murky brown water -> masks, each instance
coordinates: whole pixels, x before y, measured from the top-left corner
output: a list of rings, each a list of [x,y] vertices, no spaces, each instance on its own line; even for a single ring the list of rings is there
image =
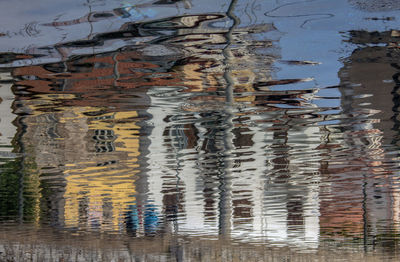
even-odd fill
[[[400,228],[399,108],[400,42],[397,3],[388,1],[276,1],[142,1],[132,4],[109,1],[73,1],[69,4],[54,4],[43,0],[43,5],[8,7],[4,4],[0,34],[0,134],[0,186],[1,254],[11,257],[25,248],[37,252],[27,260],[51,260],[61,253],[46,253],[46,245],[63,242],[75,252],[74,244],[102,239],[96,250],[132,242],[144,252],[138,261],[187,260],[189,256],[194,261],[240,261],[240,253],[229,253],[236,245],[243,246],[243,257],[254,249],[254,261],[274,261],[269,250],[279,248],[277,260],[290,259],[290,252],[308,253],[297,259],[327,260],[330,252],[343,252],[362,260],[378,252],[383,260],[397,257]],[[133,257],[112,248],[104,259]],[[90,253],[86,259],[98,261],[98,254]],[[67,259],[74,261],[84,258],[70,255]],[[213,240],[219,248],[213,251]]]

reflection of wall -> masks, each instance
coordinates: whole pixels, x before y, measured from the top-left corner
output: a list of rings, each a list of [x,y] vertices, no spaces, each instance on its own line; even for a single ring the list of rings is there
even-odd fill
[[[107,120],[101,120],[89,119],[87,134],[92,135],[92,148],[87,149],[91,151],[96,150],[96,154],[91,154],[90,158],[84,160],[67,163],[64,172],[67,185],[66,186],[64,197],[66,202],[65,207],[66,212],[65,219],[67,226],[78,226],[83,214],[79,212],[80,206],[84,205],[86,209],[87,223],[103,225],[107,228],[118,229],[130,205],[134,205],[135,201],[135,176],[138,172],[139,138],[137,135],[138,128],[135,124],[137,117],[137,111],[119,112],[101,115]],[[78,114],[76,117],[79,121],[81,118]]]
[[[138,171],[139,142],[136,111],[118,112],[103,114],[99,117],[94,116],[88,117],[85,113],[99,111],[95,108],[67,107],[60,112],[54,113],[41,113],[24,118],[24,123],[27,127],[23,140],[26,146],[35,150],[35,161],[42,173],[44,183],[48,183],[50,187],[58,187],[58,193],[62,189],[62,194],[54,195],[50,197],[53,209],[57,210],[58,218],[69,227],[80,227],[90,222],[87,226],[92,227],[96,222],[100,228],[118,229],[130,205],[135,204],[135,175]],[[65,184],[65,187],[60,187],[60,183]]]
[[[180,124],[178,119],[167,121],[169,113],[164,109],[152,108],[148,111],[154,115],[153,122],[157,123],[150,137],[153,143],[149,147],[149,156],[150,166],[149,175],[150,191],[161,213],[166,207],[163,198],[164,194],[180,193],[176,200],[182,208],[177,212],[180,231],[208,234],[217,234],[220,226],[222,194],[226,193],[228,203],[224,208],[228,207],[229,234],[234,237],[248,236],[253,239],[262,238],[270,241],[317,247],[319,239],[319,167],[320,157],[316,156],[312,159],[307,159],[308,165],[302,166],[301,156],[296,155],[293,159],[289,156],[300,149],[305,158],[321,144],[320,131],[318,127],[303,127],[288,123],[289,131],[285,134],[277,134],[272,123],[263,125],[263,128],[248,125],[250,121],[261,120],[256,116],[235,116],[233,122],[235,126],[232,131],[234,135],[232,149],[228,156],[221,140],[225,134],[219,130],[218,122],[213,124],[204,122],[208,113],[180,115],[186,119],[195,118],[192,123]],[[273,119],[281,119],[285,116],[273,112],[264,115]],[[163,98],[153,98],[153,103],[162,104]],[[218,117],[218,112],[214,112],[208,116]],[[223,176],[228,184],[224,190]],[[171,191],[164,191],[168,183]],[[286,152],[281,151],[284,147],[288,148]]]
[[[12,151],[13,151],[12,141],[17,131],[17,129],[13,122],[16,117],[12,110],[12,104],[14,96],[11,90],[11,83],[7,83],[11,76],[6,73],[0,73],[0,80],[3,81],[0,85],[0,158],[8,158],[13,157]]]

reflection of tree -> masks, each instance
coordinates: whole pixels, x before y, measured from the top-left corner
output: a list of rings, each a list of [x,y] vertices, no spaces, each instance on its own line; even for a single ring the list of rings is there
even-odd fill
[[[14,219],[18,217],[18,205],[15,204],[20,202],[19,201],[20,179],[20,175],[19,171],[21,167],[21,159],[15,159],[17,160],[7,162],[1,165],[0,182],[0,191],[2,196],[0,202],[0,216],[2,220]]]
[[[7,220],[25,222],[38,221],[40,217],[40,202],[41,194],[40,189],[39,174],[36,165],[32,156],[27,156],[25,157],[19,157],[13,160],[10,160],[0,166],[1,171],[0,174],[0,190],[1,194],[0,203],[0,220]]]

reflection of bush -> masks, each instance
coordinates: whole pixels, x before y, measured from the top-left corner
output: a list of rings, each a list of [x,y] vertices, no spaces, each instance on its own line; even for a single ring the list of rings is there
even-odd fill
[[[5,221],[9,220],[12,221],[18,219],[24,221],[32,221],[38,218],[39,202],[39,187],[40,185],[38,172],[35,172],[36,166],[32,158],[16,158],[18,159],[11,160],[0,166],[0,220]]]
[[[18,207],[17,203],[19,202],[20,178],[20,158],[15,160],[11,160],[0,166],[0,201],[0,220],[10,220],[18,216]]]

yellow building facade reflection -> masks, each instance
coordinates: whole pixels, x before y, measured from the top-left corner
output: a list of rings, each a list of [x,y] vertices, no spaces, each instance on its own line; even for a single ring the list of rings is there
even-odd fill
[[[39,111],[46,107],[46,101],[50,104],[54,102],[54,96],[48,95],[40,95],[40,104],[32,105],[26,105],[31,111],[30,115],[24,118],[24,122],[27,126],[26,138],[25,142],[37,152],[35,161],[40,169],[50,169],[59,171],[58,176],[62,176],[65,184],[63,212],[63,219],[67,227],[79,228],[84,227],[92,228],[96,223],[101,230],[118,230],[130,206],[135,205],[135,176],[138,172],[139,140],[138,113],[134,111],[126,111],[102,113],[98,116],[90,116],[86,114],[99,112],[100,108],[90,107],[57,107],[58,112],[47,113]],[[53,138],[49,141],[27,141],[35,138],[28,135],[35,133],[38,138],[49,139],[49,125],[43,126],[41,119],[53,119],[55,126]]]

